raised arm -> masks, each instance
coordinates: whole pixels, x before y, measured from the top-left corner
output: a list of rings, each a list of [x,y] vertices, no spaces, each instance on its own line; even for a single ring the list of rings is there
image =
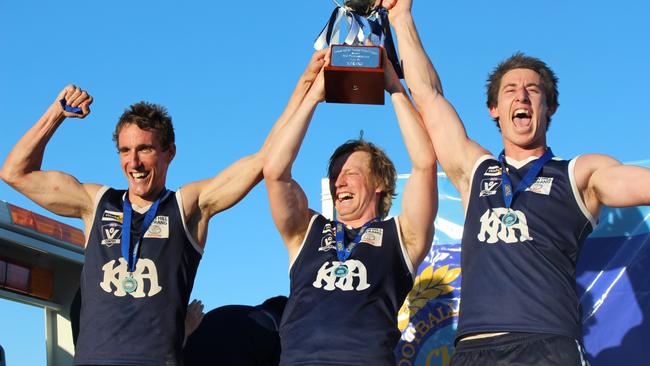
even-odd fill
[[[437,154],[437,158],[449,178],[463,196],[468,193],[471,171],[477,159],[488,152],[468,137],[461,120],[454,108],[444,97],[440,80],[436,71],[424,50],[411,14],[411,0],[384,0],[382,4],[389,10],[389,19],[395,30],[399,52],[403,64],[405,79],[417,107],[424,121],[425,125]]]
[[[400,228],[405,246],[412,263],[416,268],[428,252],[433,238],[434,228],[433,222],[438,208],[436,165],[436,155],[422,122],[421,117],[415,109],[393,69],[389,62],[385,62],[386,68],[386,90],[390,93],[392,102],[406,147],[410,157],[412,166],[411,173],[404,190],[402,201],[402,211],[399,217]]]
[[[47,110],[16,144],[6,159],[0,173],[2,180],[44,208],[58,215],[83,218],[87,228],[92,218],[94,203],[94,197],[100,186],[95,184],[81,184],[77,179],[70,175],[59,171],[42,171],[41,167],[45,149],[47,144],[57,129],[67,117],[78,118],[85,118],[90,112],[89,107],[93,99],[88,93],[73,85],[68,85],[60,93]],[[60,102],[63,98],[69,106],[81,108],[81,113],[73,113],[64,110]]]
[[[278,132],[271,143],[264,165],[264,177],[268,193],[273,220],[288,250],[290,259],[293,260],[306,232],[312,213],[308,206],[307,199],[301,187],[292,179],[292,167],[299,150],[316,107],[324,98],[324,86],[322,68],[325,63],[325,54],[317,52],[311,60],[308,69],[319,74],[306,96],[286,124]]]
[[[650,169],[644,167],[625,165],[609,156],[597,154],[589,154],[578,157],[575,166],[575,172],[576,182],[586,205],[593,217],[598,217],[599,211],[602,205],[613,207],[625,207],[641,205],[650,205]]]
[[[286,124],[289,119],[297,110],[318,74],[319,69],[307,68],[299,80],[283,112],[273,126],[260,150],[233,163],[213,178],[191,183],[181,188],[185,215],[190,229],[200,245],[205,244],[209,219],[216,214],[231,207],[243,199],[250,190],[261,181],[265,156],[269,153],[270,144],[279,129]],[[326,51],[319,51],[313,57],[312,62],[318,58],[322,58]]]

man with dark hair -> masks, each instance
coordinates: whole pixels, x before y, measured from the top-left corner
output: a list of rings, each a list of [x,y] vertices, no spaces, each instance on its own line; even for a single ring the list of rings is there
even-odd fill
[[[427,253],[433,236],[433,221],[437,208],[436,169],[435,154],[420,119],[390,63],[385,60],[385,88],[389,92],[412,164],[412,170],[402,198],[402,211],[399,216],[385,220],[394,192],[396,175],[394,166],[382,151],[370,143],[358,140],[349,142],[340,147],[331,158],[329,167],[330,189],[336,212],[336,219],[332,221],[310,209],[304,192],[292,178],[292,167],[316,106],[325,99],[322,71],[300,105],[284,127],[276,135],[265,160],[264,173],[273,218],[289,253],[290,273],[290,294],[280,327],[282,350],[280,365],[395,365],[393,350],[400,336],[397,326],[397,312],[413,284],[414,272]]]
[[[490,76],[488,82],[488,107],[490,115],[498,124],[504,147],[498,158],[467,137],[463,124],[453,107],[443,96],[439,78],[422,46],[411,15],[411,0],[384,0],[383,5],[388,8],[391,24],[395,27],[406,78],[416,105],[421,112],[441,165],[460,194],[466,214],[462,242],[462,281],[460,317],[452,365],[584,365],[578,298],[575,291],[575,265],[582,244],[594,227],[601,207],[605,205],[616,207],[650,204],[650,169],[624,165],[609,156],[588,153],[568,161],[554,157],[546,142],[546,133],[550,119],[558,107],[556,76],[543,61],[518,53],[500,64]]]
[[[274,366],[278,365],[281,353],[279,332],[279,325],[287,300],[287,296],[277,296],[266,300],[262,304],[254,306],[242,305],[228,305],[219,307],[206,313],[198,327],[188,338],[187,343],[183,351],[185,366],[214,365],[261,366]]]
[[[259,151],[234,163],[213,178],[189,183],[173,193],[165,188],[167,170],[176,152],[171,119],[162,107],[147,103],[134,104],[122,117],[116,129],[116,140],[121,167],[128,184],[128,190],[117,190],[97,184],[81,183],[67,173],[40,170],[46,143],[66,118],[85,118],[93,99],[88,93],[73,85],[65,87],[41,118],[17,143],[7,158],[1,172],[1,179],[46,209],[58,215],[81,218],[84,222],[86,237],[86,255],[81,277],[81,296],[80,327],[74,362],[78,365],[180,365],[185,315],[196,272],[207,238],[208,221],[214,215],[236,204],[261,180],[263,161],[275,129],[284,123],[300,103],[321,68],[315,56],[298,83],[286,108]]]

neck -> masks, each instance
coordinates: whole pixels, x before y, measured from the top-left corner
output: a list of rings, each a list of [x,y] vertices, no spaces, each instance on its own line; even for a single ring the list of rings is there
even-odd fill
[[[139,196],[129,190],[128,193],[128,197],[131,204],[140,207],[146,207],[152,204],[159,196],[162,191],[162,188],[155,192],[146,196]]]
[[[514,159],[518,161],[522,161],[531,157],[540,157],[546,152],[547,146],[544,144],[539,146],[529,147],[524,147],[511,144],[504,144],[505,155],[510,158]]]
[[[355,219],[338,218],[338,221],[344,224],[345,226],[353,228],[358,228],[362,226],[371,220],[377,217],[377,213],[373,213],[371,214],[365,215],[359,218]]]

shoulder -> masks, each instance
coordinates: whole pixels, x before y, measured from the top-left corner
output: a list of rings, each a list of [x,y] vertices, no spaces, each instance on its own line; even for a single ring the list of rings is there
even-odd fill
[[[575,178],[578,186],[583,189],[587,187],[592,176],[596,172],[600,169],[621,165],[621,162],[610,156],[602,154],[584,154],[576,157],[572,160]]]

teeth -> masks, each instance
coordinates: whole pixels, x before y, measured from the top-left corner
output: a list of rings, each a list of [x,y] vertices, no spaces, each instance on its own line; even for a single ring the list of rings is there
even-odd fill
[[[348,193],[341,193],[337,195],[337,199],[341,201],[341,200],[350,199],[352,198],[352,194]]]
[[[141,179],[147,176],[147,173],[141,172],[135,172],[131,174],[134,179]]]
[[[526,117],[530,117],[530,113],[528,110],[524,109],[518,109],[514,111],[514,116],[517,117],[521,117],[519,118]]]

